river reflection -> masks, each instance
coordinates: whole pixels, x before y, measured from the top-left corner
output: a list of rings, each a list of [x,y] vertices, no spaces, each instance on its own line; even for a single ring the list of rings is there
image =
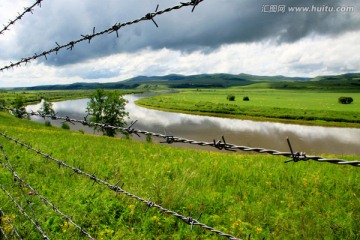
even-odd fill
[[[286,136],[290,138],[295,151],[301,151],[310,154],[335,154],[360,155],[360,129],[352,128],[338,128],[307,126],[288,124],[231,119],[166,112],[148,109],[137,106],[134,102],[144,95],[126,95],[125,97],[129,102],[126,106],[126,110],[130,113],[129,124],[133,120],[139,120],[133,127],[139,129],[182,137],[199,141],[205,141],[210,142],[214,140],[220,140],[221,136],[225,136],[227,142],[233,144],[254,147],[258,147],[283,151],[289,151],[286,140]],[[86,114],[87,99],[53,102],[53,108],[61,116],[68,116],[75,119],[82,119]],[[89,133],[95,132],[91,129],[81,125],[71,125],[72,130],[77,130],[81,129]],[[36,105],[29,105],[26,111],[36,111],[40,108],[41,104]],[[193,148],[200,148],[199,146],[175,143],[174,146]],[[32,117],[32,120],[43,122],[43,119],[36,117]],[[61,126],[61,121],[55,121],[52,125]],[[200,147],[203,149],[212,150],[213,148],[208,148]],[[139,139],[134,134],[133,139]]]

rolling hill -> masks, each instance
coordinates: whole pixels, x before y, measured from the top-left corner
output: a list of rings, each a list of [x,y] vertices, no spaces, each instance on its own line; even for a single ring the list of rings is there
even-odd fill
[[[64,85],[54,85],[38,86],[23,88],[17,88],[17,90],[82,90],[102,88],[107,89],[134,89],[138,88],[143,89],[180,88],[223,88],[239,86],[284,89],[305,89],[340,90],[356,91],[360,90],[360,73],[350,73],[341,75],[327,76],[321,76],[312,78],[277,76],[259,76],[246,74],[242,73],[237,75],[220,73],[222,74],[215,74],[183,75],[173,74],[162,76],[138,76],[124,81],[104,83],[76,83]]]

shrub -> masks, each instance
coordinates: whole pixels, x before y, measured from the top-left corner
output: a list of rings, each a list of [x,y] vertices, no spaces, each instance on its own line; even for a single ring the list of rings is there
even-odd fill
[[[44,126],[51,127],[52,126],[51,122],[48,120],[46,120],[44,124],[46,125]]]
[[[244,96],[246,97],[243,97],[243,101],[249,101],[250,100],[248,96]]]
[[[67,123],[63,122],[61,126],[62,129],[69,130],[70,128],[70,127]]]
[[[228,101],[235,101],[235,96],[233,95],[228,95],[227,98]]]
[[[353,102],[353,98],[351,97],[339,97],[338,100],[339,103],[344,104],[351,104]]]

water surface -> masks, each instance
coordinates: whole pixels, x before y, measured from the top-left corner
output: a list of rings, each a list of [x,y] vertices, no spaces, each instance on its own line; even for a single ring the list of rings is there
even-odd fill
[[[360,155],[360,129],[354,128],[344,128],[326,127],[308,126],[268,122],[262,122],[214,117],[168,112],[143,108],[135,105],[135,101],[144,95],[126,95],[125,97],[129,102],[126,107],[126,111],[130,113],[129,123],[133,120],[139,120],[133,127],[139,129],[181,137],[194,140],[210,142],[220,140],[223,135],[227,142],[238,145],[252,147],[257,147],[282,151],[290,151],[285,138],[290,137],[294,151],[304,152],[308,154],[315,154]],[[68,116],[72,118],[82,120],[86,113],[87,99],[80,100],[72,100],[53,103],[53,107],[59,116]],[[80,124],[74,125],[69,124],[73,131],[81,129],[89,133],[94,133],[94,130]],[[188,144],[182,144],[176,143],[172,146],[177,146],[191,148],[199,148],[209,150],[214,150],[210,147],[201,147]],[[41,104],[27,106],[27,111],[36,111],[40,108]],[[32,117],[32,120],[43,122],[43,119],[36,117]],[[57,126],[61,126],[61,121],[56,121],[51,123]],[[142,140],[136,136],[134,134],[133,139]],[[163,139],[157,140],[154,137],[154,142],[163,141]]]

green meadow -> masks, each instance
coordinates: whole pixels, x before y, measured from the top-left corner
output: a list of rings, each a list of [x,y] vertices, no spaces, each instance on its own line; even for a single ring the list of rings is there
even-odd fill
[[[276,156],[255,154],[221,153],[181,149],[171,146],[137,142],[127,138],[112,138],[78,133],[24,120],[17,119],[4,112],[0,112],[0,131],[73,166],[113,184],[123,185],[123,189],[178,213],[196,218],[201,214],[200,222],[240,238],[247,239],[250,234],[252,239],[360,239],[360,168],[311,161],[285,164],[287,158]],[[17,174],[96,239],[223,239],[215,234],[196,226],[191,230],[190,226],[172,216],[162,213],[120,193],[116,194],[104,186],[62,167],[0,136],[0,143]],[[26,211],[29,215],[33,216],[27,202],[29,201],[37,220],[50,239],[85,239],[79,231],[45,204],[25,186],[19,186],[7,169],[0,165],[0,183]],[[1,217],[0,226],[11,237],[13,230],[7,219],[14,225],[23,239],[38,239],[42,237],[0,189],[0,207],[6,215]],[[192,91],[181,94],[161,97],[161,99],[181,98],[190,95],[205,102],[214,99],[225,104],[229,102],[221,101],[227,92],[215,91],[213,95]],[[248,103],[237,100],[236,104],[254,104],[260,100],[265,107],[272,93],[253,92]],[[338,156],[347,160],[356,160],[359,156]],[[4,155],[0,152],[0,162],[6,162]],[[275,98],[272,100],[286,104],[287,101]],[[349,106],[337,107],[349,107],[348,111],[355,111]],[[302,99],[308,102],[303,94]]]
[[[185,90],[175,94],[160,95],[149,98],[140,99],[137,103],[142,106],[180,112],[186,112],[196,114],[210,115],[246,119],[286,122],[314,125],[354,127],[360,127],[360,92],[329,92],[309,90],[285,90],[266,88],[257,88],[251,85],[244,87],[238,87],[223,89],[195,89]],[[338,98],[343,96],[348,97],[352,97],[354,101],[350,104],[342,104],[338,103]],[[235,101],[226,100],[229,95],[235,96]],[[243,97],[248,97],[250,101],[243,101]]]

